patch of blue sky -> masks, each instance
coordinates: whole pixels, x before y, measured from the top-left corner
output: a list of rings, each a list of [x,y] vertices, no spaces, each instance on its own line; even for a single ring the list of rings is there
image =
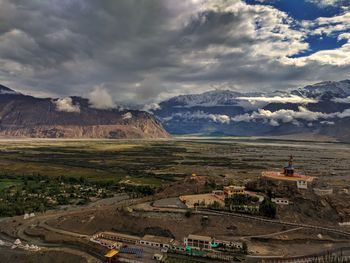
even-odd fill
[[[286,13],[291,17],[297,20],[312,20],[316,19],[320,17],[330,17],[341,14],[344,11],[342,7],[344,5],[342,4],[324,6],[318,5],[312,1],[302,0],[244,0],[248,4],[253,4],[268,5],[272,6],[277,9]]]
[[[329,35],[324,34],[322,35],[312,35],[308,36],[305,40],[309,45],[309,49],[307,50],[301,51],[300,53],[290,56],[290,58],[292,58],[305,57],[322,50],[332,50],[340,48],[342,46],[347,43],[347,39],[338,39],[338,36],[333,34]]]
[[[344,11],[343,7],[347,2],[350,6],[350,0],[345,1],[338,1],[338,4],[324,6],[316,4],[315,1],[307,0],[245,0],[246,4],[259,5],[269,5],[281,11],[285,12],[296,21],[293,23],[288,22],[292,28],[296,30],[303,30],[301,21],[306,20],[312,21],[320,17],[331,17],[342,14]],[[320,35],[312,34],[312,30],[318,29],[319,25],[315,24],[313,27],[311,23],[308,30],[311,30],[310,34],[303,40],[309,44],[309,48],[289,57],[292,58],[305,57],[322,50],[331,50],[338,49],[349,41],[345,39],[339,39],[338,36],[346,31],[335,31],[330,34],[322,34]]]

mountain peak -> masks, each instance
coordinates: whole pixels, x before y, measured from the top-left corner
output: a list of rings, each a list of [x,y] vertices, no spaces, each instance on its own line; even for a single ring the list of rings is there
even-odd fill
[[[303,88],[298,90],[302,93],[302,94],[311,97],[317,97],[326,93],[335,95],[337,97],[345,97],[350,96],[350,80],[343,80],[341,81],[326,81],[306,86]]]
[[[172,98],[167,101],[168,102],[173,103],[179,106],[185,106],[189,107],[194,106],[206,106],[221,105],[225,105],[235,103],[235,98],[242,95],[241,94],[241,93],[229,90],[223,90],[217,89],[215,90],[211,90],[200,94],[196,94],[180,95]]]
[[[0,84],[0,95],[3,94],[17,94],[19,93],[7,87]]]

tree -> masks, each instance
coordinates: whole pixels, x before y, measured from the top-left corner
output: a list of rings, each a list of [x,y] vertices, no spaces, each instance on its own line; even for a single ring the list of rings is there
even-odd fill
[[[187,211],[186,209],[185,216],[186,217],[188,218],[192,216],[192,212],[189,208]]]
[[[270,200],[273,198],[273,194],[271,189],[268,189],[267,191],[267,195]]]
[[[248,253],[248,247],[246,242],[243,242],[242,245],[242,253],[247,255]]]
[[[214,202],[210,204],[210,208],[217,209],[218,209],[222,206],[221,205],[218,201],[214,201]]]
[[[260,204],[259,208],[261,215],[272,218],[275,218],[276,214],[276,206],[271,200],[267,199],[266,199]]]

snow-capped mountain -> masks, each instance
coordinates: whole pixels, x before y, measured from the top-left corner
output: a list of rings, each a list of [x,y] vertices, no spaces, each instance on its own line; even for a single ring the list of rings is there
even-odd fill
[[[315,84],[306,86],[306,87],[293,91],[296,94],[300,94],[309,97],[317,97],[322,96],[326,94],[330,94],[334,96],[335,97],[339,97],[341,98],[350,96],[350,80],[345,80],[337,82],[333,81],[328,81]]]
[[[213,90],[215,91],[210,91],[200,94],[181,95],[176,97],[174,97],[168,100],[167,103],[179,106],[189,107],[200,106],[212,106],[227,105],[231,105],[236,104],[236,98],[242,95],[241,93],[227,90]]]
[[[303,133],[323,134],[345,140],[350,140],[350,79],[337,82],[323,82],[290,91],[278,91],[266,93],[243,93],[227,90],[215,90],[200,94],[182,95],[161,102],[153,112],[160,120],[165,128],[172,134],[215,134],[244,136],[281,135]]]

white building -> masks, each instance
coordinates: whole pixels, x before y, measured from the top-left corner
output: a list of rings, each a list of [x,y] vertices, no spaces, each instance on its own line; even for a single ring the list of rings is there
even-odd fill
[[[171,248],[172,244],[174,243],[174,239],[170,238],[157,236],[151,235],[145,235],[141,240],[140,238],[139,244],[153,247],[162,248]]]
[[[271,200],[272,202],[277,204],[278,205],[289,205],[289,200],[284,198],[272,198]]]
[[[298,180],[297,183],[297,188],[300,189],[307,189],[308,188],[307,181],[303,180]]]
[[[188,237],[184,238],[184,242],[185,246],[189,246],[196,249],[204,249],[208,250],[211,249],[211,245],[212,239],[211,237],[205,236],[194,235],[190,234]]]

